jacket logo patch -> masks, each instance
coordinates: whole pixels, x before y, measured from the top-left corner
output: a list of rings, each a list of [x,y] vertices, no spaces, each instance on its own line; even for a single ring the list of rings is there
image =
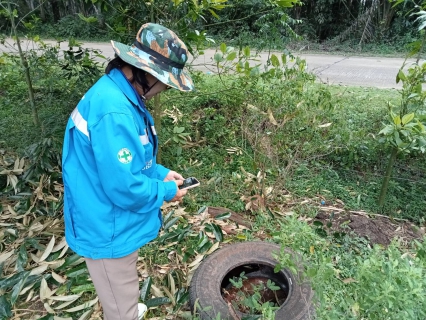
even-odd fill
[[[146,162],[146,166],[143,168],[142,169],[142,170],[146,170],[152,167],[153,162],[152,158],[150,161]]]
[[[131,162],[132,160],[132,155],[130,151],[126,148],[122,148],[118,153],[117,156],[118,160],[122,163],[127,164]]]

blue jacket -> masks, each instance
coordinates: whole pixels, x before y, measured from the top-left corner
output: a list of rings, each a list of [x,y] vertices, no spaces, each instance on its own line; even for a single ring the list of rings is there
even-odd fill
[[[162,182],[169,170],[155,162],[158,143],[152,118],[134,89],[120,70],[113,69],[108,75],[104,75],[83,97],[71,115],[66,128],[63,151],[62,165],[65,190],[64,197],[64,215],[66,240],[71,249],[82,256],[94,259],[123,257],[133,252],[157,236],[161,223],[160,207],[164,201],[169,201],[177,194],[177,188],[174,181]]]

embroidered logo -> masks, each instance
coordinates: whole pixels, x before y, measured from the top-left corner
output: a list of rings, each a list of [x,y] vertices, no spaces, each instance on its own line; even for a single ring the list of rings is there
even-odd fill
[[[146,170],[152,167],[153,162],[152,158],[150,161],[146,162],[146,166],[143,168],[142,169],[142,170]]]
[[[126,148],[123,148],[118,152],[117,156],[118,160],[122,163],[127,164],[131,162],[132,160],[132,155],[130,151]]]

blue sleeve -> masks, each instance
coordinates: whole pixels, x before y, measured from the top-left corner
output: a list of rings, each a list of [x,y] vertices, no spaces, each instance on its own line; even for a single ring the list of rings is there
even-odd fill
[[[166,168],[163,166],[159,164],[157,164],[156,169],[156,178],[162,181],[164,180],[167,175],[170,171],[170,169]]]
[[[174,181],[164,182],[158,179],[151,178],[142,171],[146,165],[146,151],[140,140],[137,128],[134,120],[131,115],[123,113],[110,113],[106,115],[90,129],[91,135],[91,142],[99,176],[104,191],[113,203],[121,208],[143,213],[148,212],[161,207],[164,201],[169,201],[177,194],[177,188]]]

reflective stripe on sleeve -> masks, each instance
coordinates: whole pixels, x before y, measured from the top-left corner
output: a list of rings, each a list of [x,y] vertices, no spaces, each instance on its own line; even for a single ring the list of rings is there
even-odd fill
[[[144,145],[145,145],[149,143],[149,138],[147,132],[146,134],[146,130],[145,129],[145,133],[144,135],[140,135],[139,138],[143,146]]]
[[[151,128],[153,135],[157,135],[156,131],[154,126],[151,126]]]
[[[75,108],[71,114],[71,118],[73,121],[77,129],[85,135],[90,141],[90,137],[87,128],[87,122],[82,116],[79,112],[77,108]]]

